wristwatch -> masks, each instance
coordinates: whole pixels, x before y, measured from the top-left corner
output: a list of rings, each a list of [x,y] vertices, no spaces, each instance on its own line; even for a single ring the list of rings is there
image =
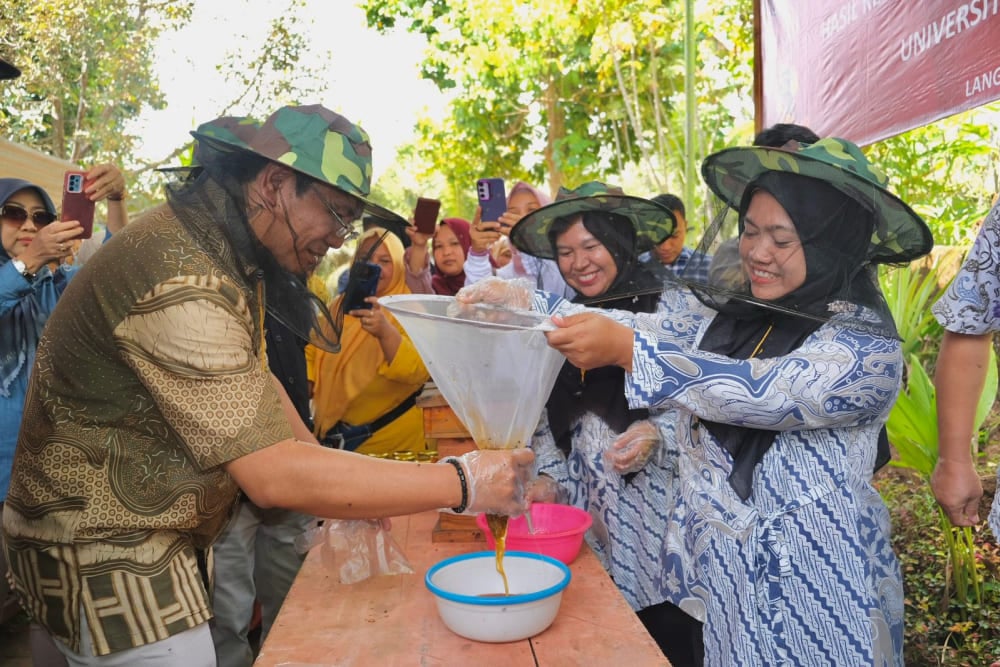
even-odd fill
[[[15,268],[28,282],[32,282],[35,278],[35,274],[28,271],[26,264],[22,260],[18,259],[12,259],[11,262]]]

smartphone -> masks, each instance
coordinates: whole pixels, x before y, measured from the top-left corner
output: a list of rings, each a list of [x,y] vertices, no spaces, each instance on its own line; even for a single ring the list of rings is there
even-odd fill
[[[482,210],[480,219],[484,222],[498,221],[501,214],[506,211],[506,196],[503,178],[484,178],[477,181],[476,187],[478,200]]]
[[[85,239],[91,237],[93,229],[95,203],[88,198],[84,191],[85,183],[85,172],[72,170],[65,171],[61,211],[61,221],[74,220],[79,221],[83,228],[83,232],[78,238]]]
[[[434,199],[420,197],[417,201],[414,211],[414,224],[418,232],[430,235],[434,234],[436,227],[441,205],[441,201]]]
[[[350,268],[350,274],[344,298],[345,307],[343,312],[348,313],[353,310],[364,309],[371,309],[372,305],[363,299],[375,295],[382,268],[377,264],[366,262],[359,262]]]

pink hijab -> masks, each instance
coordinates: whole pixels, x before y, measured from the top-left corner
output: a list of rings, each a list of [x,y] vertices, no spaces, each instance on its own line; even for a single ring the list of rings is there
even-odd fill
[[[513,196],[520,191],[526,191],[531,193],[535,198],[540,208],[552,203],[551,197],[541,190],[522,181],[518,181],[511,189],[507,198],[508,207]],[[523,265],[520,252],[511,244],[512,258],[511,262],[514,268],[514,272],[519,276],[526,276],[527,272]],[[491,261],[495,269],[497,265]]]
[[[439,272],[435,268],[432,278],[432,287],[435,293],[452,296],[456,294],[465,284],[466,276],[464,270],[455,275],[447,276]],[[446,218],[441,221],[439,226],[448,226],[458,239],[463,251],[464,258],[468,258],[468,253],[471,245],[470,222],[460,218]]]
[[[534,195],[538,203],[539,207],[545,206],[551,203],[552,201],[550,196],[541,190],[522,181],[518,181],[512,188],[507,198],[508,206],[513,195],[522,190],[526,190]]]

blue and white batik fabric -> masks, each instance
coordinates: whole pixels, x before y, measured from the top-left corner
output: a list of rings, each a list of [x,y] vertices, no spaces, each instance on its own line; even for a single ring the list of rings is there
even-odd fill
[[[1000,330],[1000,202],[998,202],[987,216],[961,269],[945,293],[932,307],[932,311],[938,321],[946,330],[960,334],[980,335]],[[994,536],[1000,541],[1000,493],[994,496],[988,523]]]
[[[676,597],[680,580],[676,573],[672,573],[662,564],[663,544],[667,536],[671,505],[665,500],[677,492],[677,465],[676,436],[672,433],[676,418],[659,419],[650,416],[661,432],[662,444],[642,469],[626,478],[615,471],[604,459],[604,453],[620,434],[611,429],[603,419],[591,412],[584,413],[571,426],[572,448],[567,457],[556,445],[546,415],[545,410],[530,445],[536,456],[536,472],[551,477],[568,493],[568,504],[587,510],[593,518],[593,525],[586,535],[586,540],[633,609],[637,611]]]
[[[667,570],[682,577],[674,603],[691,613],[691,594],[703,603],[706,665],[903,665],[903,591],[899,565],[891,546],[889,512],[871,482],[879,432],[899,392],[903,363],[899,341],[854,330],[830,321],[790,354],[775,358],[739,360],[697,350],[697,344],[714,314],[685,289],[666,294],[658,315],[607,312],[636,329],[633,371],[626,375],[626,392],[632,408],[677,409],[676,433],[679,456],[679,492],[665,498],[672,523],[661,560]],[[732,460],[700,423],[702,419],[778,430],[776,438],[755,471],[751,498],[743,503],[727,482]],[[565,311],[564,305],[538,299],[535,307]]]

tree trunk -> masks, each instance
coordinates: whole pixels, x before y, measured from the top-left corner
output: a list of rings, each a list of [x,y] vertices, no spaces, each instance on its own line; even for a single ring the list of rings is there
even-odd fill
[[[550,77],[547,83],[544,94],[544,100],[547,122],[547,135],[544,153],[544,160],[548,177],[548,187],[550,195],[554,197],[563,183],[562,171],[557,165],[555,157],[555,147],[558,141],[565,137],[565,124],[558,105],[559,95],[554,80]]]

